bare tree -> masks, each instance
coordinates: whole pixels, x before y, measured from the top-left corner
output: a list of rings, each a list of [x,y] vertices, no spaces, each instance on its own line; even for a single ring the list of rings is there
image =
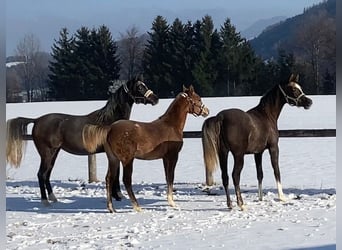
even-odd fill
[[[9,67],[7,68],[6,69],[6,101],[9,102],[18,102],[22,101],[20,98],[20,93],[22,89],[20,83],[20,79],[15,69],[15,67]]]
[[[118,43],[120,58],[121,62],[122,62],[120,75],[122,79],[130,79],[135,76],[141,72],[142,68],[141,64],[142,60],[144,46],[144,42],[142,36],[139,36],[139,30],[134,26],[127,30],[125,34],[120,34],[120,42]]]
[[[320,87],[320,82],[323,74],[329,66],[325,63],[332,58],[331,55],[334,55],[336,51],[335,39],[336,35],[336,30],[335,21],[329,17],[326,11],[321,11],[316,14],[313,14],[307,17],[309,20],[304,20],[301,26],[299,27],[298,32],[296,37],[298,41],[299,48],[302,52],[302,57],[304,61],[310,61],[311,70],[316,89],[316,93],[319,93]]]
[[[24,62],[21,66],[18,72],[23,81],[23,85],[27,93],[27,99],[30,103],[33,98],[33,91],[35,87],[35,76],[38,63],[38,54],[40,50],[40,42],[38,38],[33,34],[26,34],[22,40],[20,40],[16,48],[16,55],[21,58],[23,58]]]

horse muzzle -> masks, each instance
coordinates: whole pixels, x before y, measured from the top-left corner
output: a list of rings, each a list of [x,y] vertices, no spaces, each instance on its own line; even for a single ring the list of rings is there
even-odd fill
[[[202,103],[200,115],[203,117],[207,117],[209,114],[209,109],[203,104]]]
[[[157,95],[152,92],[154,91],[148,90],[147,90],[144,95],[145,103],[145,104],[149,103],[153,105],[156,105],[159,101],[159,99]]]

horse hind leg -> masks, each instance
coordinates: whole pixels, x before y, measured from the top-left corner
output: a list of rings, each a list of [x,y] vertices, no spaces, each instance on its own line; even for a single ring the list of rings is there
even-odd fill
[[[40,150],[38,150],[40,154],[41,158],[41,162],[39,170],[37,175],[38,177],[39,184],[41,195],[41,201],[43,205],[48,206],[50,205],[48,198],[46,194],[46,190],[48,192],[49,200],[56,202],[57,200],[55,196],[52,191],[52,188],[50,182],[50,177],[53,166],[54,163],[56,158],[59,151],[59,149],[55,150],[50,149],[48,150],[44,150],[44,153]]]
[[[246,208],[243,202],[242,195],[241,197],[240,182],[240,177],[244,162],[244,155],[234,155],[234,164],[233,171],[232,176],[233,174],[233,180],[235,188],[237,203],[241,210],[245,210]]]
[[[226,149],[224,152],[222,148],[221,151],[219,154],[219,161],[221,170],[221,174],[222,182],[226,195],[227,201],[227,205],[228,209],[232,209],[232,203],[230,198],[229,185],[228,166],[228,152]]]
[[[262,160],[262,153],[257,153],[259,154],[254,154],[254,156],[256,167],[258,183],[258,191],[259,201],[262,201],[263,199],[263,194],[262,185],[263,177]]]

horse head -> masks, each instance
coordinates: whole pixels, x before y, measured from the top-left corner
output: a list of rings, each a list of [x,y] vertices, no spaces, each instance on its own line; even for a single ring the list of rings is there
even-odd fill
[[[207,117],[209,114],[209,110],[202,102],[201,98],[195,91],[193,86],[191,84],[189,88],[185,88],[187,87],[183,86],[183,91],[182,95],[187,98],[188,101],[190,105],[189,112],[188,110],[189,113],[194,115],[195,116],[200,116]]]
[[[300,86],[298,82],[299,80],[299,75],[297,74],[298,75],[291,74],[290,78],[288,83],[284,85],[279,85],[279,88],[282,93],[284,97],[286,102],[291,106],[304,107],[304,109],[308,109],[310,108],[312,104],[312,100],[304,94],[304,93],[301,86]]]
[[[157,95],[141,80],[137,78],[127,82],[127,83],[123,85],[125,91],[133,100],[136,104],[141,104],[139,103],[156,105],[158,103],[159,99]]]

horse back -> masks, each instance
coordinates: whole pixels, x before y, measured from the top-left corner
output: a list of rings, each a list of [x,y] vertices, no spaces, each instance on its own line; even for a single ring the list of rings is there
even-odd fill
[[[86,116],[77,116],[65,114],[57,113],[51,113],[40,117],[36,120],[35,124],[32,129],[32,136],[35,143],[38,149],[44,147],[57,148],[61,148],[67,152],[79,155],[86,155],[90,153],[84,148],[83,144],[82,135],[82,131],[84,127],[88,122]]]
[[[268,127],[262,121],[259,117],[255,117],[254,115],[239,109],[229,109],[221,111],[218,115],[222,120],[222,134],[223,142],[230,151],[241,154],[262,152],[266,147],[268,143],[269,134]]]
[[[157,122],[148,122],[150,123],[127,120],[120,120],[113,123],[108,133],[107,140],[113,152],[120,160],[135,158],[149,160],[162,158],[171,151],[178,151],[182,148],[183,142],[182,136],[178,137],[174,131],[170,130],[166,130],[160,127],[164,124]]]

